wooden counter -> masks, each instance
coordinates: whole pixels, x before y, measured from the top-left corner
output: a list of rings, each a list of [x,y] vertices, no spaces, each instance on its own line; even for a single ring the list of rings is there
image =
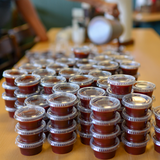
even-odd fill
[[[67,154],[60,155],[53,153],[49,144],[46,140],[44,144],[43,150],[40,154],[33,156],[29,157],[21,155],[19,148],[15,144],[15,139],[17,135],[14,131],[14,127],[17,122],[13,119],[9,118],[7,111],[5,111],[5,107],[3,99],[0,99],[1,106],[0,109],[0,160],[13,160],[11,159],[19,160],[76,160],[98,160],[94,155],[90,147],[80,143],[79,136],[75,145],[74,146],[73,151]],[[160,105],[160,97],[159,99],[160,91],[160,52],[160,39],[156,32],[151,29],[134,29],[132,33],[133,38],[135,41],[135,45],[126,47],[126,50],[130,51],[136,60],[141,63],[141,68],[139,69],[140,75],[141,73],[139,80],[145,80],[150,81],[156,84],[156,90],[153,94],[156,96],[156,100],[153,104],[154,107]],[[121,143],[119,150],[118,148],[115,158],[112,159],[117,160],[160,160],[160,154],[159,154],[153,150],[153,143],[151,139],[147,146],[146,152],[143,154],[138,156],[134,156],[126,153]],[[40,43],[35,46],[32,50],[45,50],[49,48],[49,43]],[[48,33],[52,41],[54,40],[55,34],[57,30],[50,30]],[[4,92],[3,88],[0,89],[0,95]],[[0,81],[1,86],[4,80],[4,79]]]

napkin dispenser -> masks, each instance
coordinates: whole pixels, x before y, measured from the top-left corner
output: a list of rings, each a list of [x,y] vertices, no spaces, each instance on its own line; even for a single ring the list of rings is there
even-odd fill
[[[119,20],[115,19],[114,20],[108,19],[102,16],[98,16],[94,18],[90,21],[87,31],[89,39],[94,43],[100,45],[100,44],[104,44],[109,42],[116,38],[119,38],[120,36],[123,32],[123,27],[121,23],[120,24]]]

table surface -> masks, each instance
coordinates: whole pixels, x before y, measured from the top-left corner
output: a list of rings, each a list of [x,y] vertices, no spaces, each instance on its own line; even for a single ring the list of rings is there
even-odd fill
[[[133,15],[133,20],[136,22],[151,22],[160,21],[160,12],[156,13],[140,13],[134,12]]]
[[[15,139],[17,135],[14,130],[16,122],[14,119],[9,118],[7,111],[5,109],[4,101],[1,97],[0,101],[1,105],[0,110],[0,160],[9,160],[13,159],[20,160],[44,160],[48,159],[61,160],[74,160],[72,159],[81,160],[98,160],[94,155],[90,147],[85,145],[81,144],[79,137],[78,136],[77,141],[74,146],[73,151],[67,154],[60,155],[53,153],[49,144],[46,140],[44,144],[42,152],[37,155],[28,157],[21,155],[19,148],[15,144]],[[160,75],[159,73],[160,69],[160,39],[154,30],[150,29],[133,29],[132,36],[135,41],[135,44],[130,46],[126,46],[126,50],[130,51],[136,60],[142,64],[139,70],[140,74],[139,80],[145,80],[150,81],[156,84],[156,89],[154,93],[156,100],[153,104],[154,107],[160,104],[159,94],[160,96],[160,81],[159,83]],[[124,149],[122,143],[116,153],[116,156],[112,159],[117,160],[134,160],[132,159],[141,160],[156,160],[160,159],[160,154],[154,151],[153,144],[152,140],[150,140],[147,146],[145,153],[137,156],[126,153]],[[32,50],[46,50],[49,46],[49,41],[44,43],[40,43],[34,46]],[[48,32],[49,38],[50,36],[50,41],[54,41],[55,35],[59,29],[52,29]],[[4,90],[1,86],[0,92],[1,96]],[[0,82],[0,86],[4,82],[4,78]],[[20,64],[26,61],[22,59],[19,63]]]

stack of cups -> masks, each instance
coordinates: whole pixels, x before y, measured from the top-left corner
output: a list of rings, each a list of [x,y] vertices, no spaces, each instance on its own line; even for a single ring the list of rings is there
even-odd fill
[[[10,69],[12,70],[5,70],[3,73],[3,77],[4,77],[6,81],[2,84],[2,86],[5,90],[5,91],[2,95],[2,97],[5,101],[5,107],[8,112],[10,117],[13,118],[14,116],[14,114],[17,108],[15,107],[15,103],[17,99],[15,96],[14,92],[17,88],[16,84],[15,83],[15,79],[18,77],[26,74],[26,72],[23,72],[19,70],[15,69]]]
[[[155,134],[152,135],[152,138],[154,143],[154,147],[155,151],[158,151],[156,152],[160,153],[160,106],[153,108],[153,112],[155,116],[155,122],[153,122],[154,130],[155,130]]]
[[[103,96],[95,98],[93,98],[90,102],[90,107],[92,111],[91,115],[92,125],[90,129],[92,136],[91,140],[90,141],[90,145],[91,147],[94,151],[95,156],[100,159],[109,159],[114,157],[117,149],[119,145],[119,140],[117,136],[118,136],[120,132],[120,128],[117,124],[120,119],[120,115],[117,111],[120,106],[120,104],[119,100],[113,97]]]
[[[44,108],[46,113],[47,113],[48,108],[49,110],[49,105],[47,100],[45,96],[41,95],[35,95],[30,97],[29,96],[26,100],[25,98],[25,105],[32,107],[32,106],[35,107],[33,106],[38,106]],[[49,120],[47,116],[45,115],[43,118],[43,119],[45,122],[47,124]],[[46,135],[47,137],[49,133],[48,132],[46,128],[44,128],[44,132]]]
[[[39,85],[40,80],[40,76],[38,75],[33,75],[27,74],[25,75],[19,76],[19,77],[15,79],[15,82],[18,88],[19,89],[15,90],[15,91],[14,95],[15,94],[18,100],[17,99],[16,106],[19,108],[25,105],[24,104],[25,99],[31,96],[39,94],[40,90]]]
[[[149,96],[141,94],[136,93],[132,93],[132,94],[125,95],[122,100],[122,102],[125,107],[126,108],[122,111],[122,115],[125,120],[122,124],[122,128],[124,132],[122,135],[122,141],[124,144],[125,151],[131,154],[136,155],[143,154],[145,151],[147,143],[148,142],[150,138],[149,133],[148,135],[151,126],[149,121],[151,117],[152,113],[149,109],[152,105],[152,100]]]
[[[105,91],[103,89],[96,87],[84,87],[86,88],[82,88],[78,91],[77,95],[80,100],[80,102],[77,107],[80,113],[78,117],[79,125],[77,130],[80,136],[81,142],[86,145],[90,145],[90,140],[92,136],[91,132],[90,131],[90,127],[91,129],[92,122],[90,118],[91,110],[89,106],[90,102],[90,100],[94,98],[95,97],[99,96],[103,96],[105,95]]]
[[[45,121],[42,120],[45,115],[45,110],[44,108],[35,106],[36,107],[33,107],[25,106],[15,111],[15,118],[18,122],[15,127],[15,131],[19,134],[17,137],[15,142],[18,147],[19,147],[22,154],[28,156],[34,155],[40,153],[42,150],[42,146],[45,139],[45,135],[43,132],[43,131],[45,127],[46,126]]]
[[[118,75],[113,75],[109,77],[108,78],[108,82],[110,85],[111,86],[107,88],[107,92],[108,96],[109,96],[119,99],[120,103],[121,103],[121,107],[118,110],[119,114],[120,112],[121,118],[119,122],[118,122],[120,129],[121,127],[121,125],[123,120],[122,113],[123,108],[124,110],[124,105],[122,103],[122,99],[126,94],[130,94],[132,90],[132,87],[135,82],[135,78],[134,77],[129,75],[120,74]],[[121,140],[121,137],[122,131],[119,135],[119,139]]]
[[[64,154],[69,152],[72,151],[73,147],[74,142],[75,144],[76,138],[76,133],[74,132],[76,129],[76,122],[74,119],[77,115],[77,111],[75,107],[74,107],[77,102],[77,98],[74,94],[68,93],[55,93],[48,96],[47,100],[49,104],[50,107],[47,112],[47,115],[50,120],[47,125],[47,128],[50,133],[48,137],[48,141],[51,145],[52,149],[52,151],[58,154]]]

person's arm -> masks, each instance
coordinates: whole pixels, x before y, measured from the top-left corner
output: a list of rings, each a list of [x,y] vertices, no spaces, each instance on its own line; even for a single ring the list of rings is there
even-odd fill
[[[41,22],[31,2],[29,1],[31,0],[16,0],[15,2],[19,11],[20,11],[24,18],[27,22],[34,30],[40,41],[47,41],[48,39],[46,32],[46,30],[42,23]]]
[[[113,15],[114,17],[118,17],[119,15],[119,11],[116,3],[110,3],[106,2],[103,0],[70,0],[73,1],[84,2],[89,4],[95,7],[96,9],[97,7],[100,11],[104,12],[108,12],[106,13]]]

